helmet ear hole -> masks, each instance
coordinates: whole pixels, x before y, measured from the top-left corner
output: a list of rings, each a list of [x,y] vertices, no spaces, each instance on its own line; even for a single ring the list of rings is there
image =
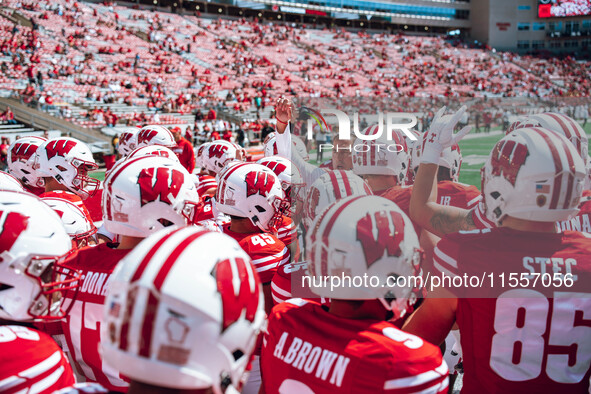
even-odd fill
[[[496,200],[497,199],[500,197],[500,193],[495,191],[495,192],[490,193],[491,197]]]
[[[240,358],[244,356],[244,352],[242,350],[238,349],[236,349],[236,350],[232,352],[232,356],[233,355],[235,361],[239,360]]]
[[[261,207],[263,206],[257,205],[255,207],[259,213],[266,212],[265,208]]]
[[[160,219],[156,220],[165,227],[168,227],[174,225],[174,223],[173,222],[169,220],[164,218],[160,218]]]

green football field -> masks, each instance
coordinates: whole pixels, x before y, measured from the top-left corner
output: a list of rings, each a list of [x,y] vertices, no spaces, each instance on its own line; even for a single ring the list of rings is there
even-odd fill
[[[460,146],[463,158],[463,162],[460,174],[460,182],[468,184],[474,185],[480,188],[480,169],[496,143],[503,135],[499,133],[499,129],[497,129],[495,134],[495,129],[490,136],[482,133],[476,134],[460,142]],[[92,173],[92,176],[104,181],[104,170],[100,170]],[[591,138],[591,121],[584,127],[587,133]],[[312,149],[309,153],[311,158],[316,158],[316,152]],[[325,155],[324,160],[328,160],[331,155]],[[316,164],[316,160],[311,160],[312,163]]]

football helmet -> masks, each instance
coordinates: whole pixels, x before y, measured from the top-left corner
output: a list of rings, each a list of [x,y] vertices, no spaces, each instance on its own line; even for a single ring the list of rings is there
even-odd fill
[[[267,157],[278,155],[278,150],[276,140],[276,134],[277,133],[273,132],[268,134],[263,143],[264,151],[264,156]]]
[[[499,225],[505,216],[509,216],[532,221],[551,222],[567,220],[578,212],[577,206],[582,195],[585,172],[585,165],[572,144],[564,136],[540,127],[517,129],[499,141],[493,149],[481,172],[485,214],[488,219]]]
[[[230,142],[223,140],[217,140],[208,144],[203,153],[203,165],[205,169],[218,175],[226,165],[226,164],[239,158],[239,152],[235,145]]]
[[[344,198],[352,196],[373,195],[372,190],[363,179],[354,174],[350,171],[336,170],[334,171],[329,171],[314,181],[307,194],[304,204],[304,210],[303,223],[306,228],[309,228],[316,217],[327,207],[331,204]]]
[[[366,175],[392,175],[397,179],[397,183],[401,185],[405,180],[410,164],[410,158],[405,136],[401,131],[393,130],[392,134],[393,140],[389,141],[385,133],[375,140],[364,140],[357,138],[352,146],[353,172],[357,175],[361,176]],[[370,126],[363,131],[363,134],[370,135],[371,131],[375,126]]]
[[[76,248],[89,245],[96,243],[94,236],[97,232],[97,228],[94,224],[85,214],[80,208],[68,200],[54,197],[43,197],[41,200],[51,207],[59,216],[66,230],[72,241],[72,245]]]
[[[105,180],[104,185],[102,204],[104,225],[107,231],[120,235],[136,237],[146,237],[163,228],[173,225],[184,226],[193,219],[195,207],[200,200],[191,177],[185,168],[176,162],[167,158],[149,155],[131,159],[123,162],[112,169]]]
[[[209,143],[205,143],[200,145],[195,149],[195,153],[196,161],[195,166],[199,168],[203,168],[204,167],[204,163],[203,161],[205,152]]]
[[[422,255],[419,245],[419,241],[411,221],[396,204],[384,198],[376,196],[353,196],[341,200],[331,205],[319,215],[306,235],[306,254],[310,275],[319,279],[316,283],[320,283],[327,276],[350,277],[351,282],[342,281],[341,286],[315,286],[313,278],[311,289],[317,295],[333,299],[356,300],[379,299],[387,310],[392,311],[395,318],[402,317],[415,302],[418,289],[407,278],[421,274],[421,266]],[[364,277],[377,278],[375,283],[360,286],[354,281]],[[400,276],[405,281],[396,281]]]
[[[40,179],[35,186],[40,187],[44,187],[44,180],[41,178],[48,177],[53,178],[58,182],[83,199],[85,199],[95,194],[100,185],[100,180],[87,176],[87,172],[98,168],[90,150],[87,145],[77,139],[66,137],[59,137],[61,138],[50,139],[39,146],[35,153],[29,160],[32,160],[32,167]]]
[[[8,320],[21,321],[36,319],[59,319],[64,317],[67,311],[62,308],[63,292],[77,290],[80,273],[71,269],[66,269],[57,261],[71,250],[72,243],[57,214],[38,198],[30,194],[8,191],[0,191],[0,216],[3,229],[0,233],[0,318]]]
[[[8,172],[14,176],[24,185],[36,185],[39,181],[31,165],[33,163],[28,161],[34,154],[40,145],[48,140],[46,138],[34,136],[30,136],[17,139],[9,146],[7,158]]]
[[[265,157],[258,160],[257,163],[265,166],[271,169],[277,176],[281,182],[281,186],[285,194],[285,198],[291,203],[290,210],[292,216],[297,215],[296,211],[303,201],[303,189],[305,184],[297,167],[288,159],[278,156],[273,156],[269,157]]]
[[[176,147],[177,145],[173,135],[170,130],[165,127],[157,125],[148,125],[141,128],[132,138],[129,143],[129,148],[132,150],[145,146],[156,145],[164,146],[170,148]]]
[[[26,192],[26,191],[18,180],[12,175],[2,171],[0,171],[0,190],[6,190],[13,191]]]
[[[189,227],[170,231],[164,230],[145,239],[120,262],[112,274],[106,298],[101,333],[102,353],[106,362],[132,380],[162,387],[180,389],[205,389],[211,387],[216,394],[237,393],[244,381],[244,373],[253,352],[257,337],[265,321],[264,301],[259,278],[248,256],[235,240],[222,233],[208,231],[198,227]]]
[[[263,165],[247,163],[239,163],[227,167],[218,176],[218,187],[216,195],[216,206],[219,211],[230,216],[249,218],[251,222],[265,232],[275,231],[278,224],[281,223],[282,217],[289,208],[289,203],[286,199],[280,181],[273,171]]]
[[[461,167],[462,161],[462,157],[460,149],[458,144],[455,144],[450,147],[446,148],[442,151],[441,156],[439,160],[439,166],[447,168],[450,170],[450,175],[453,182],[459,182],[459,174]]]
[[[136,127],[129,127],[125,128],[119,136],[119,140],[117,150],[121,157],[125,157],[132,151],[131,144],[134,140],[134,136],[138,133],[140,129]]]
[[[172,160],[180,164],[178,157],[173,151],[166,147],[157,145],[152,145],[150,146],[146,146],[138,148],[132,151],[127,157],[128,159],[145,156],[158,156],[167,158]]]

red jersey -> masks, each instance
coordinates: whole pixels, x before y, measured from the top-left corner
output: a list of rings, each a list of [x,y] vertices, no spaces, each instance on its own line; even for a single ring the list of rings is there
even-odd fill
[[[591,190],[584,190],[583,193],[583,197],[578,207],[581,211],[575,217],[567,221],[557,222],[557,226],[560,231],[579,231],[591,233]]]
[[[83,201],[89,213],[92,221],[103,221],[102,214],[102,200],[103,188],[97,190],[97,192],[92,196]]]
[[[45,188],[41,187],[37,187],[30,185],[23,184],[23,186],[27,192],[28,192],[37,196],[40,196],[45,193]]]
[[[214,177],[207,175],[203,174],[199,174],[198,176],[197,174],[198,183],[196,187],[198,193],[200,197],[204,197],[204,193],[208,190],[214,188],[218,189],[217,188],[217,182]]]
[[[253,265],[258,273],[262,283],[270,283],[279,266],[288,262],[290,257],[289,251],[283,242],[273,235],[268,233],[257,233],[253,234],[237,233],[230,230],[230,223],[225,223],[222,227],[223,232],[237,241],[245,252],[251,257]]]
[[[473,222],[476,228],[481,230],[495,228],[496,224],[485,216],[485,210],[482,199],[481,197],[476,206],[471,209],[470,215]]]
[[[489,230],[478,230],[448,235],[440,241],[434,251],[434,265],[439,275],[444,274],[454,278],[462,276],[484,278],[484,289],[472,282],[470,287],[450,290],[458,296],[456,320],[460,329],[464,371],[463,391],[469,393],[495,392],[512,394],[531,393],[588,393],[591,359],[591,292],[588,284],[591,283],[591,239],[589,235],[575,232],[553,233],[524,232],[502,227]],[[566,277],[567,273],[572,274],[570,287],[555,281]],[[519,289],[511,287],[515,281],[522,284]],[[539,280],[534,284],[537,273]]]
[[[303,298],[319,302],[323,305],[330,305],[330,300],[323,297],[319,297],[312,292],[308,287],[303,286],[307,283],[302,279],[309,274],[307,262],[294,262],[285,264],[279,267],[276,273],[273,277],[271,285],[272,296],[274,305],[284,302],[292,298]]]
[[[287,247],[294,242],[297,242],[297,230],[295,225],[293,221],[290,217],[286,216],[282,216],[282,220],[277,229],[277,238],[283,242]]]
[[[481,196],[481,192],[474,186],[452,181],[440,181],[438,184],[438,203],[442,205],[451,206],[470,210],[476,206],[480,200]]]
[[[108,244],[104,243],[96,246],[86,247],[79,250],[65,261],[63,265],[79,270],[82,274],[82,281],[77,296],[71,309],[63,324],[63,330],[69,350],[78,373],[86,377],[87,381],[99,383],[110,390],[127,392],[127,384],[115,369],[104,363],[99,353],[100,331],[100,326],[103,316],[103,306],[111,274],[118,263],[130,250],[111,249]],[[67,294],[65,298],[71,298],[73,294]]]
[[[195,156],[194,149],[191,143],[184,138],[182,136],[177,142],[177,146],[170,149],[177,155],[182,166],[186,168],[189,173],[192,173],[195,167]]]
[[[38,196],[42,198],[48,197],[53,198],[63,199],[68,201],[75,205],[83,211],[86,217],[90,223],[94,223],[93,222],[92,218],[89,212],[82,199],[77,195],[68,191],[56,190],[54,191],[46,192]]]
[[[44,333],[27,327],[14,325],[0,326],[0,393],[51,393],[62,388],[67,387],[75,383],[73,371],[65,355],[52,338]]]
[[[292,299],[274,307],[269,317],[267,332],[264,336],[261,360],[261,372],[265,393],[290,392],[332,394],[336,392],[359,393],[405,393],[414,392],[447,393],[448,381],[448,368],[442,358],[439,348],[413,335],[401,331],[388,322],[370,319],[347,319],[328,313],[320,304],[299,299]]]

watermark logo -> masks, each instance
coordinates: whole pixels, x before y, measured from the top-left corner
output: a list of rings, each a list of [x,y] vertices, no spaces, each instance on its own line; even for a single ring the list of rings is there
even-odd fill
[[[399,130],[408,138],[413,141],[417,140],[416,136],[409,130],[417,125],[417,119],[415,115],[410,113],[397,112],[377,113],[378,121],[377,126],[371,134],[365,134],[359,128],[359,112],[353,113],[353,123],[345,112],[333,108],[323,109],[317,111],[305,106],[304,109],[309,116],[307,123],[307,138],[311,141],[314,137],[314,126],[316,125],[327,132],[329,129],[324,116],[331,115],[335,116],[337,120],[338,136],[340,140],[351,140],[351,124],[352,124],[354,137],[364,141],[373,141],[381,138],[384,132],[388,141],[396,140],[393,136],[394,130]]]

